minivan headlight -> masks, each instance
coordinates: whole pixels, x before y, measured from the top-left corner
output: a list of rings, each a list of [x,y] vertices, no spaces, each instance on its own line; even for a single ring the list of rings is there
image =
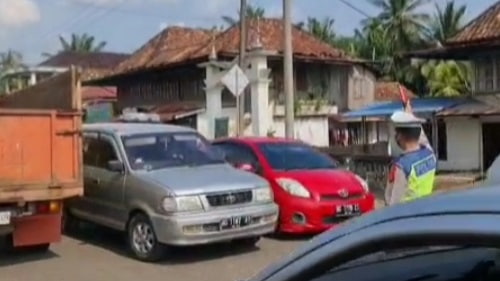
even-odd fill
[[[254,189],[254,201],[263,203],[268,202],[272,202],[273,200],[273,195],[272,191],[270,187],[264,187],[260,188]]]
[[[197,211],[204,210],[199,196],[180,196],[178,197],[168,197],[164,198],[162,203],[163,209],[167,212],[171,213],[176,212],[180,212]]]

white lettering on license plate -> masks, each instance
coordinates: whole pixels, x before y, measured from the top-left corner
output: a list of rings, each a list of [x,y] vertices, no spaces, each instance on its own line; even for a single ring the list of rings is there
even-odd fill
[[[7,211],[5,212],[0,212],[0,225],[6,225],[10,224],[11,218],[11,213]]]
[[[360,212],[359,205],[354,204],[351,204],[349,205],[342,205],[336,206],[336,213],[339,215],[350,215]]]
[[[224,229],[231,228],[236,228],[247,225],[249,223],[250,219],[249,217],[233,217],[231,218],[222,220],[220,224],[220,227]]]

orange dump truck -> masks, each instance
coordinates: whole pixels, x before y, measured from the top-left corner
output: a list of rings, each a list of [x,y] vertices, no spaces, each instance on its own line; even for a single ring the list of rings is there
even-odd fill
[[[0,239],[4,239],[14,247],[34,246],[39,249],[48,249],[50,244],[61,240],[62,209],[63,199],[81,195],[83,191],[81,146],[80,132],[82,115],[79,109],[79,87],[75,86],[76,72],[73,70],[60,76],[3,99],[0,103]],[[43,99],[44,95],[49,95],[54,86],[58,88],[51,93],[59,99],[57,104],[51,99]]]

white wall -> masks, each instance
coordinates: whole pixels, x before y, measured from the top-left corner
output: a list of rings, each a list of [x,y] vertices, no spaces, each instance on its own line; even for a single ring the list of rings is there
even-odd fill
[[[295,134],[295,138],[315,146],[319,146],[324,147],[329,145],[328,125],[328,118],[324,116],[315,116],[311,117],[296,117],[294,127]],[[279,117],[275,117],[274,121],[275,137],[285,137],[285,125],[284,118]]]
[[[318,146],[329,146],[328,123],[328,118],[325,116],[314,116],[310,117],[295,117],[295,138],[299,139],[310,144]],[[223,108],[221,117],[229,117],[229,135],[234,137],[236,130],[236,124],[235,120],[236,110],[235,108]],[[208,118],[206,113],[199,113],[197,119],[197,130],[204,136],[208,137]],[[276,137],[285,137],[284,120],[281,116],[276,116],[272,125],[272,128],[275,132]],[[252,136],[252,129],[250,125],[245,128],[244,136]]]
[[[446,122],[447,140],[447,161],[438,161],[438,169],[441,171],[457,171],[480,170],[482,133],[480,120],[466,117],[450,117],[443,120]]]
[[[236,136],[236,107],[231,107],[229,108],[222,108],[222,110],[220,118],[225,118],[225,117],[229,118],[229,136]],[[209,133],[208,122],[208,117],[205,111],[202,113],[198,114],[197,119],[197,130],[203,135],[208,138]],[[246,126],[244,133],[246,135],[251,135],[252,130],[251,126]]]

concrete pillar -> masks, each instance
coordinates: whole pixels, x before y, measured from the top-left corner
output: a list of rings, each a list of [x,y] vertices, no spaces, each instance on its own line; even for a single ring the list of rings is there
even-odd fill
[[[37,82],[36,74],[37,73],[34,72],[30,73],[29,85],[31,86],[36,84]]]
[[[213,139],[215,135],[215,119],[221,117],[222,113],[222,93],[223,87],[220,82],[221,76],[221,70],[214,62],[209,62],[199,65],[205,68],[206,76],[205,82],[206,88],[205,87],[206,101],[206,112],[207,128],[207,132],[202,132],[208,139]]]
[[[270,53],[258,48],[251,51],[247,55],[250,61],[251,66],[248,72],[250,82],[251,94],[251,116],[252,132],[254,136],[266,136],[269,130],[272,129],[273,121],[273,112],[269,102],[269,88],[271,80],[269,79],[270,71],[267,64],[267,58],[270,54]]]

